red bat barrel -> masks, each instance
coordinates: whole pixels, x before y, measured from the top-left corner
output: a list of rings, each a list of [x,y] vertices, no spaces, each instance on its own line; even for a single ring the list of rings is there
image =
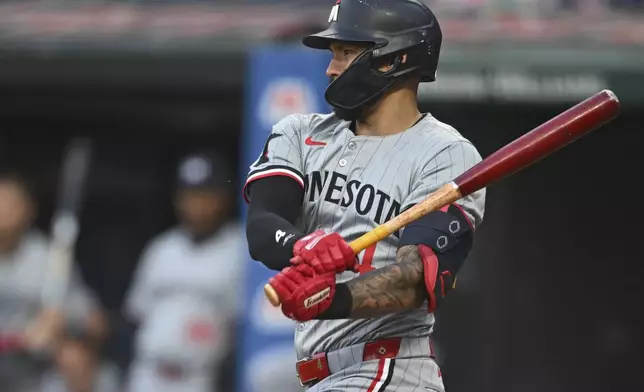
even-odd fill
[[[478,165],[467,171],[454,180],[462,196],[466,196],[518,171],[547,156],[613,119],[619,112],[619,101],[617,97],[612,91],[605,90],[581,102],[495,152]]]

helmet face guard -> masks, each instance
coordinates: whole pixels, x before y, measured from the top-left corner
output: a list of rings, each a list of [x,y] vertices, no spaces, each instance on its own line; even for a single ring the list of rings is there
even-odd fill
[[[333,41],[369,44],[370,48],[358,56],[350,66],[328,86],[324,97],[340,118],[347,120],[356,120],[371,107],[390,89],[406,75],[413,73],[417,74],[422,82],[433,82],[435,78],[442,37],[440,27],[434,15],[427,6],[418,0],[338,0],[329,17],[329,26],[325,31],[305,37],[302,41],[304,45],[316,49],[328,49]],[[391,59],[390,67],[384,72],[378,69],[385,59]],[[403,63],[403,54],[407,55]]]
[[[383,72],[374,67],[373,50],[366,50],[356,58],[348,68],[327,87],[325,94],[325,98],[340,118],[348,121],[352,121],[357,119],[380,99],[386,91],[390,89],[399,81],[401,76],[417,70],[420,66],[406,66],[402,61],[402,54],[395,55],[388,70]]]

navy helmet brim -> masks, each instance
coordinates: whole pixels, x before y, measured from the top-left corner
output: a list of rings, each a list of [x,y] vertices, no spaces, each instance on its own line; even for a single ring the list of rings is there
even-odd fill
[[[335,41],[368,44],[381,46],[386,44],[387,40],[381,37],[374,36],[372,33],[353,29],[332,26],[321,32],[307,36],[302,39],[302,43],[309,48],[318,49],[329,49],[331,43]]]

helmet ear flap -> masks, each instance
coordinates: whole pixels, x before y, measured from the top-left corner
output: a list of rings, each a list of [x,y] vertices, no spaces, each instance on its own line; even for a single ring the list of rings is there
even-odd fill
[[[372,67],[372,71],[381,76],[388,76],[392,74],[397,72],[402,64],[404,64],[403,58],[407,55],[401,52],[397,52],[386,56],[373,62]]]
[[[339,117],[345,120],[356,120],[371,105],[382,97],[383,93],[397,85],[404,83],[420,74],[424,61],[422,57],[417,55],[418,47],[414,47],[389,54],[378,58],[374,58],[374,51],[366,51],[359,55],[345,71],[329,84],[325,93],[325,98]]]

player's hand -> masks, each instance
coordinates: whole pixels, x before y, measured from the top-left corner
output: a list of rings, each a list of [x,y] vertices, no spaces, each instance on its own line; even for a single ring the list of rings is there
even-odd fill
[[[24,332],[22,339],[24,345],[27,350],[31,352],[52,352],[56,347],[62,335],[64,319],[62,314],[58,311],[45,309],[38,316],[27,328]]]
[[[306,264],[312,267],[317,274],[340,273],[346,270],[355,270],[358,263],[357,258],[347,242],[336,232],[327,233],[322,230],[318,230],[302,238],[295,243],[293,247],[293,251],[294,257],[289,261],[294,265]]]
[[[307,321],[315,318],[329,308],[336,290],[335,273],[317,274],[306,263],[298,266],[288,267],[269,280],[270,285],[275,289],[282,302],[282,312],[287,317],[300,322]]]

